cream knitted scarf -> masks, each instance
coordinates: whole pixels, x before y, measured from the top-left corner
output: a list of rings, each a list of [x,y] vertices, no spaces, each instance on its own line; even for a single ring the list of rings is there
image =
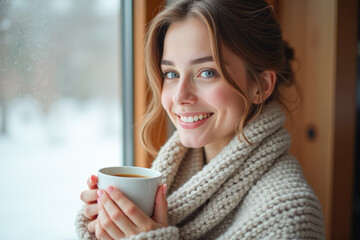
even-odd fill
[[[181,144],[176,131],[159,153],[158,157],[153,164],[153,168],[163,173],[163,181],[167,183],[170,190],[168,198],[169,209],[168,213],[170,225],[179,227],[179,231],[181,239],[196,239],[208,235],[212,230],[229,216],[241,203],[248,192],[262,175],[272,166],[279,157],[286,155],[291,142],[290,135],[283,127],[285,117],[279,106],[275,104],[268,104],[257,119],[247,125],[244,130],[245,135],[251,143],[250,146],[245,140],[239,141],[237,136],[208,164],[203,167],[203,155],[201,149],[188,149]],[[317,202],[316,196],[313,201]]]

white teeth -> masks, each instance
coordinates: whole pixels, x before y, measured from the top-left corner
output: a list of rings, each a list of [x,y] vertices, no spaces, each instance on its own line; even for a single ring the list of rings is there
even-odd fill
[[[181,121],[190,123],[195,122],[199,120],[202,120],[207,118],[211,115],[209,114],[201,114],[199,115],[191,116],[187,117],[183,116],[180,116]]]

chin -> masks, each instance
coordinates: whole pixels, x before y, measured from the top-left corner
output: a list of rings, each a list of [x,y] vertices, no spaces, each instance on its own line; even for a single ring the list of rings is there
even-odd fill
[[[180,140],[183,145],[188,148],[200,148],[204,146],[206,144],[202,144],[202,142],[200,141],[195,141],[191,139],[187,138],[182,138],[180,135]]]

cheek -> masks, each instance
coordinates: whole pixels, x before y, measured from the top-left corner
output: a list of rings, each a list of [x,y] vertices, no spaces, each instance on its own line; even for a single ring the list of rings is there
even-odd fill
[[[171,106],[172,102],[171,92],[165,89],[163,89],[161,95],[161,102],[163,107],[167,112],[170,111]]]
[[[237,94],[235,90],[231,88],[229,88],[225,87],[227,88],[222,88],[218,89],[210,94],[210,96],[212,96],[213,105],[222,108],[226,108],[227,106],[236,105],[238,106],[244,102],[242,98],[239,94]]]

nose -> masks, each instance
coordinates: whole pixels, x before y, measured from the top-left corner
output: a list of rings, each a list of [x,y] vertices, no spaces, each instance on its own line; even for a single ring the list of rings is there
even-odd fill
[[[192,83],[192,82],[187,79],[180,79],[174,96],[173,97],[173,102],[179,105],[189,104],[193,104],[197,102],[198,98],[197,98],[195,93],[194,92],[194,87]]]

